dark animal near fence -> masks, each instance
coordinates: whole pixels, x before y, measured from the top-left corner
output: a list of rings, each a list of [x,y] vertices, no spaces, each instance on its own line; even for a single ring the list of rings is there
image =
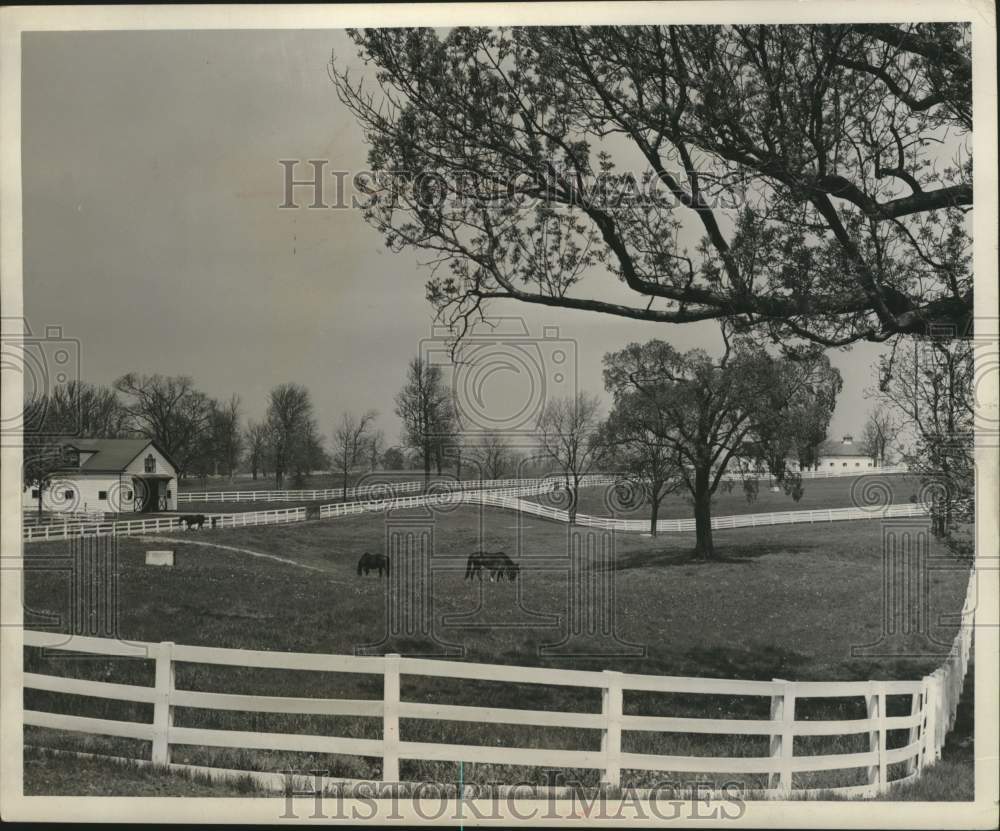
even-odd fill
[[[180,517],[180,521],[188,531],[195,527],[202,529],[206,521],[206,516],[202,514],[197,514],[195,515],[184,515]]]
[[[380,554],[372,554],[366,551],[358,561],[357,570],[358,575],[366,575],[371,571],[377,570],[380,578],[385,573],[387,578],[390,573],[390,564],[388,556]]]
[[[486,552],[478,551],[471,554],[468,559],[465,579],[476,577],[481,581],[484,572],[488,573],[491,582],[498,582],[505,579],[513,581],[519,576],[520,568],[505,552]]]

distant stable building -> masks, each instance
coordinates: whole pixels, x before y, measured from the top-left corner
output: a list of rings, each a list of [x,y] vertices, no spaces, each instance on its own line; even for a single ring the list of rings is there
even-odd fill
[[[863,469],[877,467],[881,464],[882,460],[877,463],[861,446],[854,443],[852,435],[845,435],[840,444],[830,442],[824,445],[821,449],[819,457],[815,466],[816,470],[825,471],[851,469]]]
[[[170,511],[177,509],[177,469],[166,453],[154,441],[146,439],[66,439],[62,445],[64,464],[53,472],[48,485],[42,492],[42,510],[53,512],[103,512],[118,513]],[[39,489],[27,486],[22,492],[22,506],[25,511],[38,509]]]

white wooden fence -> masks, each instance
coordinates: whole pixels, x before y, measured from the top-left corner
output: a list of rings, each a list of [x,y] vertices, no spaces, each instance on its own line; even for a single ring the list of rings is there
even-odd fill
[[[520,498],[558,490],[560,484],[556,479],[530,480],[536,484],[485,491],[458,491],[323,505],[317,510],[320,520],[370,513],[424,507],[439,507],[464,505],[485,505],[519,512],[561,522],[568,522],[568,512]],[[930,508],[922,503],[904,503],[860,508],[855,507],[762,513],[713,517],[712,528],[720,529],[897,517],[925,516]],[[172,516],[144,520],[98,523],[75,522],[23,526],[22,537],[25,542],[65,539],[74,536],[128,536],[186,530],[179,517]],[[278,524],[305,521],[308,517],[308,509],[300,507],[265,511],[211,514],[206,516],[206,525],[218,528]],[[649,520],[593,516],[577,513],[575,520],[576,525],[633,533],[649,532]],[[658,533],[695,531],[695,519],[664,519],[657,522]],[[596,476],[585,479],[585,487],[615,482],[613,477]]]
[[[867,507],[853,507],[745,514],[713,517],[711,522],[713,529],[727,529],[792,524],[923,516],[928,514],[929,506],[922,503],[902,503]],[[478,493],[469,496],[467,500],[561,522],[569,522],[568,511],[511,496],[489,493]],[[649,532],[651,519],[632,519],[592,516],[578,513],[575,518],[576,525],[628,532]],[[696,529],[695,519],[662,519],[657,521],[657,532],[690,532]]]
[[[25,709],[23,724],[92,735],[128,737],[152,742],[150,764],[171,765],[171,745],[310,752],[382,757],[382,781],[398,782],[400,759],[597,769],[606,785],[621,785],[621,769],[698,773],[767,775],[766,795],[779,797],[801,792],[793,783],[794,774],[864,768],[866,784],[832,789],[847,795],[883,794],[890,784],[911,780],[940,758],[946,736],[954,723],[971,652],[975,605],[975,573],[971,575],[960,627],[946,663],[921,680],[841,682],[691,678],[483,664],[409,658],[392,655],[374,657],[257,651],[111,640],[25,630],[24,645],[106,656],[140,656],[155,661],[155,685],[148,687],[25,672],[24,688],[154,705],[151,723],[141,723]],[[382,700],[261,696],[175,688],[176,662],[276,669],[375,674],[383,677]],[[401,700],[399,677],[403,675],[599,689],[603,700],[600,714],[425,703]],[[574,728],[600,733],[600,750],[560,749],[406,741],[400,737],[400,719]],[[381,739],[369,739],[181,727],[174,724],[175,707],[252,712],[314,714],[381,718]],[[623,693],[629,691],[770,698],[769,719],[694,718],[624,714]],[[770,736],[767,756],[674,756],[632,753],[622,750],[622,732]],[[814,698],[864,698],[867,716],[861,720],[797,720],[796,702]],[[846,754],[802,755],[795,752],[794,737],[859,735],[868,735],[868,750]],[[906,715],[887,716],[887,696],[909,696],[910,706]],[[888,748],[887,732],[908,730],[904,746]],[[903,763],[905,774],[889,781],[889,766]]]
[[[359,501],[388,498],[394,496],[422,491],[424,487],[423,481],[404,481],[406,482],[380,483],[346,489],[338,488],[319,490],[269,490],[180,492],[177,496],[178,504],[197,502],[228,502],[311,501],[357,497]],[[560,477],[543,478],[455,481],[442,479],[431,482],[432,489],[439,491],[446,490],[486,490],[537,485]],[[888,466],[878,468],[805,471],[801,474],[803,479],[895,474],[908,472],[907,466]],[[601,478],[601,484],[611,484],[617,479],[612,475],[586,478]],[[741,480],[745,475],[737,473],[728,473],[722,477],[727,480]],[[767,478],[767,474],[758,472],[751,475]]]
[[[424,484],[422,480],[375,484],[344,489],[338,488],[321,490],[219,491],[185,492],[178,493],[178,503],[204,502],[311,501],[356,497],[358,501],[369,501],[373,499],[385,499],[404,494],[424,491]],[[434,480],[429,483],[431,492],[436,494],[441,492],[498,489],[507,489],[515,487],[529,487],[551,481],[553,477],[541,478],[457,481],[442,479]]]
[[[188,530],[178,515],[141,520],[90,523],[84,522],[38,525],[25,525],[22,529],[23,541],[27,543],[81,536],[133,536],[145,534]],[[307,518],[307,509],[300,507],[256,512],[238,512],[205,516],[205,527],[227,528],[244,526],[280,524],[303,521]]]

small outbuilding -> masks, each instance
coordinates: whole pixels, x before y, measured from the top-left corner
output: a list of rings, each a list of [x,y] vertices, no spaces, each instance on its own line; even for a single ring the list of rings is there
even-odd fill
[[[53,472],[48,485],[42,492],[42,510],[53,512],[106,512],[115,513],[173,511],[177,506],[177,467],[164,450],[154,441],[147,439],[74,439],[62,441],[63,465]],[[25,511],[38,508],[39,491],[37,487],[24,487],[21,503]]]

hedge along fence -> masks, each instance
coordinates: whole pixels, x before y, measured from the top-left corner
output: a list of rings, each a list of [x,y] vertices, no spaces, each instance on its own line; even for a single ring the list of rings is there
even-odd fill
[[[272,652],[103,639],[25,630],[24,645],[91,655],[140,657],[155,662],[154,686],[141,686],[25,672],[23,688],[153,705],[152,722],[123,721],[25,709],[24,725],[88,734],[150,741],[151,755],[140,763],[191,769],[191,765],[171,765],[171,747],[175,745],[382,757],[382,782],[398,783],[400,759],[598,770],[603,785],[622,786],[622,770],[721,774],[756,774],[766,777],[765,797],[782,797],[832,791],[848,796],[871,796],[885,792],[889,786],[911,780],[937,761],[955,719],[971,652],[974,619],[975,573],[971,575],[960,627],[946,662],[932,674],[915,681],[760,681],[678,677],[470,663],[396,656],[357,656]],[[177,689],[176,663],[382,675],[382,699],[297,698]],[[401,675],[593,689],[600,692],[601,713],[518,709],[415,702],[401,698]],[[407,741],[401,738],[400,719],[474,723],[486,729],[496,724],[572,728],[599,734],[600,749],[561,749]],[[348,716],[381,719],[381,739],[183,727],[174,725],[174,710],[179,707],[204,710]],[[749,697],[771,701],[769,719],[652,716],[624,713],[625,692]],[[677,756],[623,751],[622,733],[657,733],[769,737],[769,753],[761,756]],[[859,719],[797,719],[796,706],[811,699],[863,699],[867,716]],[[813,755],[796,753],[796,738],[867,736],[866,751]],[[795,775],[861,769],[866,783],[847,787],[796,788]],[[909,698],[909,713],[889,717],[887,698]],[[890,731],[906,732],[905,745],[890,748],[887,736]],[[249,772],[208,767],[198,769],[230,777],[245,776]],[[902,770],[902,776],[890,777],[890,770]]]

